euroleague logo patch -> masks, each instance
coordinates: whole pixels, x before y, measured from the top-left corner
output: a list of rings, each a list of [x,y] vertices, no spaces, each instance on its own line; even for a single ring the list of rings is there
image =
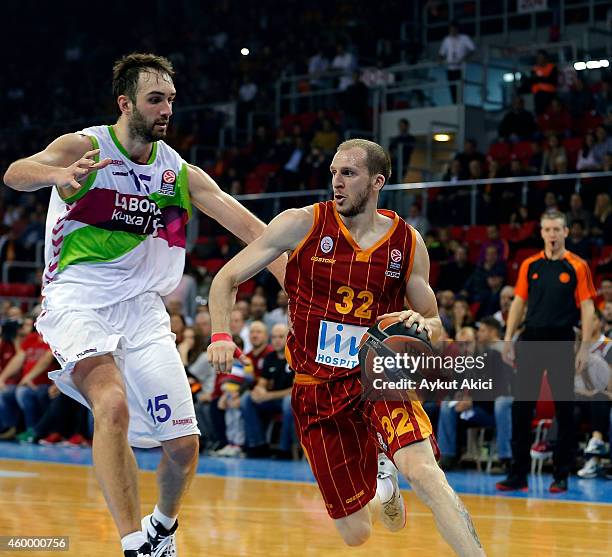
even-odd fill
[[[170,196],[174,196],[175,192],[176,174],[172,169],[168,169],[163,172],[162,177],[162,183],[159,192],[161,195]]]
[[[320,247],[323,253],[327,254],[328,253],[333,249],[334,244],[333,240],[330,236],[326,236],[321,240],[320,245]]]
[[[175,172],[169,169],[165,171],[164,172],[162,176],[162,180],[164,183],[173,184],[176,182],[176,176]]]
[[[400,278],[399,270],[401,269],[402,253],[399,249],[392,249],[390,253],[390,260],[388,266],[389,267],[385,275],[391,278]]]

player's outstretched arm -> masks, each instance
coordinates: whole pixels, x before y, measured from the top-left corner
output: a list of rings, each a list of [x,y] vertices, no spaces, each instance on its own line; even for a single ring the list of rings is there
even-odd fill
[[[209,306],[211,317],[213,338],[208,350],[209,360],[217,370],[222,372],[231,368],[235,347],[228,332],[230,315],[235,299],[238,286],[256,274],[285,252],[295,249],[311,228],[314,216],[312,206],[301,209],[290,209],[275,217],[265,229],[263,234],[240,252],[218,272],[212,283],[209,295]],[[226,335],[225,340],[216,340],[215,335]]]
[[[218,222],[229,231],[246,243],[250,243],[261,235],[266,225],[230,195],[223,191],[207,173],[195,165],[189,165],[188,174],[191,199],[197,208]],[[284,255],[269,264],[270,270],[277,279],[281,286],[283,286],[285,269],[287,259]]]
[[[4,183],[14,189],[21,191],[33,191],[45,187],[56,185],[60,194],[63,198],[71,197],[81,187],[81,183],[93,172],[110,164],[110,159],[99,160],[99,150],[92,149],[91,140],[86,136],[72,133],[61,136],[48,145],[44,150],[29,157],[15,161],[9,167],[4,176]]]
[[[415,237],[416,243],[412,270],[406,284],[406,296],[410,309],[377,317],[381,319],[390,316],[397,316],[404,321],[407,327],[411,327],[414,323],[418,323],[418,329],[426,329],[432,342],[436,342],[442,330],[442,325],[439,316],[435,294],[429,284],[430,261],[425,244],[420,234],[415,229]]]

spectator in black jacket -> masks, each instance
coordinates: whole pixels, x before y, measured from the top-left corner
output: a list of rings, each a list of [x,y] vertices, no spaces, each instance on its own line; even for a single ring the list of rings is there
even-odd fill
[[[531,139],[536,129],[536,124],[533,115],[524,108],[524,102],[521,96],[517,96],[512,99],[512,108],[506,113],[499,126],[498,133],[501,140],[514,142]]]
[[[498,252],[496,247],[492,245],[486,248],[484,262],[481,264],[477,265],[474,271],[467,281],[464,288],[471,302],[480,301],[481,297],[489,291],[487,280],[492,275],[505,277],[506,273],[506,264],[499,260]]]
[[[473,264],[469,262],[467,250],[464,246],[460,245],[455,248],[453,256],[453,260],[442,266],[438,287],[441,290],[448,290],[457,292],[461,290],[474,270]]]
[[[477,142],[473,139],[467,139],[464,143],[464,150],[456,154],[455,159],[461,163],[462,170],[465,174],[469,174],[470,164],[473,160],[479,161],[482,169],[485,165],[486,161],[485,155],[477,150]]]
[[[570,92],[568,105],[571,116],[576,119],[582,118],[587,112],[593,108],[593,97],[591,92],[582,77],[577,77],[575,83]]]
[[[566,240],[566,248],[584,259],[589,260],[591,257],[591,243],[587,237],[585,224],[583,220],[575,219],[577,220],[572,221],[570,227],[570,233]]]
[[[352,83],[345,89],[342,99],[342,106],[344,114],[343,127],[345,131],[349,130],[358,131],[368,130],[370,127],[368,123],[368,88],[361,78],[360,72],[356,71],[352,75]]]
[[[398,135],[392,137],[389,146],[389,152],[393,162],[393,174],[399,183],[405,175],[410,163],[411,156],[415,145],[415,137],[410,134],[410,122],[405,118],[398,120]],[[400,157],[402,162],[401,169],[399,165]]]

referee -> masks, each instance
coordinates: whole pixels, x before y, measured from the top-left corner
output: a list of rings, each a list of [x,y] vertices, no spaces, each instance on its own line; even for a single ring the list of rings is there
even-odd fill
[[[528,490],[527,477],[530,466],[531,425],[536,401],[539,395],[543,373],[545,369],[555,403],[558,436],[553,456],[553,481],[550,487],[550,493],[566,492],[574,441],[573,426],[574,370],[583,370],[588,357],[588,344],[584,341],[574,355],[575,336],[573,328],[581,320],[582,339],[590,339],[593,321],[595,290],[589,268],[586,262],[565,248],[565,238],[569,235],[565,214],[552,210],[541,217],[541,235],[544,242],[544,250],[522,262],[515,290],[515,296],[509,312],[505,337],[504,355],[507,360],[513,359],[512,338],[522,320],[526,304],[527,308],[523,331],[516,345],[516,363],[515,400],[512,411],[512,445],[513,457],[508,478],[496,484],[499,491]]]

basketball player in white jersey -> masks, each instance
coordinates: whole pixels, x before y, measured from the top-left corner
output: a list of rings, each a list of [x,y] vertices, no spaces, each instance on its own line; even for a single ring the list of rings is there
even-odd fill
[[[125,557],[176,556],[175,534],[180,501],[194,475],[198,459],[198,431],[190,390],[161,297],[173,291],[183,274],[185,251],[185,226],[191,213],[191,203],[247,243],[258,237],[266,226],[216,185],[205,172],[187,163],[164,142],[175,99],[172,64],[165,58],[149,54],[131,54],[120,59],[113,68],[113,91],[121,114],[115,125],[93,127],[59,137],[43,151],[12,163],[4,177],[6,185],[25,192],[54,185],[47,217],[43,310],[36,327],[51,347],[62,369],[51,374],[60,389],[92,409],[94,416],[93,460],[97,477],[118,530]],[[130,445],[141,447],[163,446],[163,456],[157,472],[159,495],[154,511],[141,521],[136,462]],[[279,260],[271,268],[282,285],[285,261]]]

